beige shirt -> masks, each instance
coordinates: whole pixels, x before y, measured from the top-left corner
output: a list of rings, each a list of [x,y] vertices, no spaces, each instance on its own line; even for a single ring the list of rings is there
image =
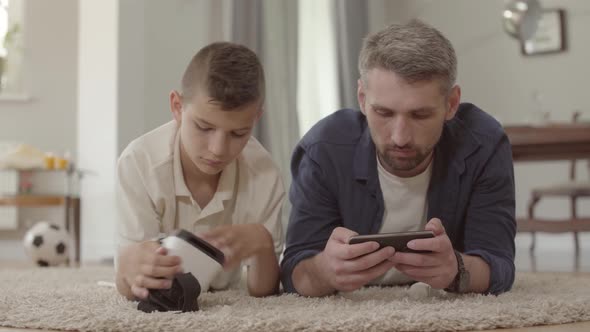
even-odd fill
[[[219,225],[261,223],[266,227],[272,236],[277,257],[282,253],[283,245],[281,210],[285,197],[284,186],[278,169],[267,152],[255,138],[250,139],[240,155],[222,171],[217,190],[210,202],[201,209],[192,196],[185,182],[180,161],[180,143],[177,122],[172,121],[132,141],[121,155],[118,162],[118,246],[122,246],[155,238],[162,234],[169,234],[177,229],[182,228],[195,233],[203,232]],[[233,270],[221,272],[210,285],[215,289],[221,289],[229,287],[239,281],[241,266]]]
[[[432,171],[432,161],[425,171],[415,177],[404,178],[393,175],[386,170],[378,159],[378,173],[380,185],[383,194],[384,204],[384,211],[382,223],[379,233],[416,231],[423,230],[426,223],[427,213],[427,193]],[[392,268],[382,276],[371,282],[370,284],[393,285],[411,282],[412,280],[394,268]]]

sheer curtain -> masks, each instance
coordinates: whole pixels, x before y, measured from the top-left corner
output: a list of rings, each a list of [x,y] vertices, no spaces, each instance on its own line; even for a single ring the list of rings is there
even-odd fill
[[[281,170],[287,191],[291,180],[289,165],[292,151],[299,138],[297,104],[297,41],[298,10],[296,1],[282,0],[241,0],[233,2],[232,36],[231,40],[245,45],[257,52],[264,66],[266,77],[266,95],[265,112],[258,126],[255,135],[268,150]],[[288,201],[283,211],[285,225],[288,219],[289,206]]]
[[[334,6],[332,1],[299,0],[298,38],[299,42],[298,55],[299,65],[297,73],[297,85],[298,89],[297,100],[299,120],[299,131],[302,136],[318,121],[338,109],[340,105],[340,97],[338,79],[337,47],[336,43]]]

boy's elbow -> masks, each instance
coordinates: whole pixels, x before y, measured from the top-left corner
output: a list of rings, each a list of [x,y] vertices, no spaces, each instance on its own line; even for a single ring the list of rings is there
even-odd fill
[[[279,281],[277,280],[272,286],[268,285],[254,284],[249,284],[248,287],[248,292],[250,296],[256,297],[261,298],[259,297],[264,297],[276,295],[279,293]]]

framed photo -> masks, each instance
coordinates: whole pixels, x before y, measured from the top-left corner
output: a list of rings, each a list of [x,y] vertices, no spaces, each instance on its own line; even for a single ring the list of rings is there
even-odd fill
[[[532,55],[552,53],[562,52],[566,50],[565,15],[565,11],[562,9],[546,9],[543,12],[538,24],[537,30],[532,38],[521,42],[521,50],[524,55]]]

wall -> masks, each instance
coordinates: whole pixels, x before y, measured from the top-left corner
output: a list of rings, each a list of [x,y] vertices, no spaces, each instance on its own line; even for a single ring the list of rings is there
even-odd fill
[[[145,3],[145,28],[144,43],[145,65],[145,129],[150,130],[172,119],[169,106],[169,94],[172,89],[179,89],[182,75],[190,60],[197,51],[212,41],[227,40],[229,31],[227,16],[230,12],[231,1],[217,1],[213,0],[187,1],[178,0],[172,1],[156,1],[152,0]]]
[[[96,176],[88,177],[83,184],[82,235],[82,259],[88,261],[111,257],[115,252],[117,218],[115,201],[116,167],[117,158],[130,141],[148,131],[172,119],[168,106],[169,91],[179,87],[182,73],[195,52],[212,40],[223,39],[227,29],[222,26],[230,3],[226,1],[188,1],[178,0],[172,1],[111,0],[104,2],[83,4],[80,14],[82,40],[91,39],[93,43],[81,44],[80,57],[85,63],[81,65],[80,86],[80,100],[79,143],[81,154],[80,165],[86,165],[97,172]],[[101,25],[98,21],[108,22],[108,29],[97,38],[94,34]]]
[[[566,10],[569,51],[553,55],[529,56],[521,55],[518,41],[509,37],[501,28],[501,15],[505,1],[500,0],[488,1],[454,0],[440,1],[411,0],[392,1],[371,1],[371,30],[375,31],[392,22],[408,20],[417,17],[433,25],[444,33],[455,46],[459,63],[458,83],[462,86],[462,99],[476,104],[506,124],[524,123],[530,120],[534,105],[532,95],[537,90],[542,96],[545,106],[550,112],[551,120],[570,121],[573,110],[583,110],[585,118],[590,120],[590,101],[587,97],[590,53],[587,34],[590,29],[590,2],[582,0],[560,1],[541,1],[545,8],[562,8]],[[567,179],[568,162],[544,162],[540,163],[516,163],[515,168],[517,203],[517,216],[525,216],[531,188]],[[569,215],[569,205],[567,201],[556,199],[541,201],[536,211],[540,215],[551,217],[563,217]],[[569,250],[572,246],[571,234],[541,236],[538,243],[540,248],[556,248]],[[579,214],[590,215],[590,205],[588,201],[580,201]],[[529,235],[518,235],[517,245],[525,247],[529,242]],[[580,177],[588,178],[586,163],[579,163]],[[584,234],[583,242],[590,242],[590,234]]]
[[[80,194],[81,200],[81,260],[95,260],[111,255],[114,251],[116,214],[114,189],[115,185],[115,168],[117,155],[118,69],[118,34],[119,0],[104,0],[102,1],[81,1],[79,13],[80,30],[79,37],[79,59],[78,148],[79,154],[78,161],[80,168],[92,170],[93,174],[86,176],[83,181]]]

